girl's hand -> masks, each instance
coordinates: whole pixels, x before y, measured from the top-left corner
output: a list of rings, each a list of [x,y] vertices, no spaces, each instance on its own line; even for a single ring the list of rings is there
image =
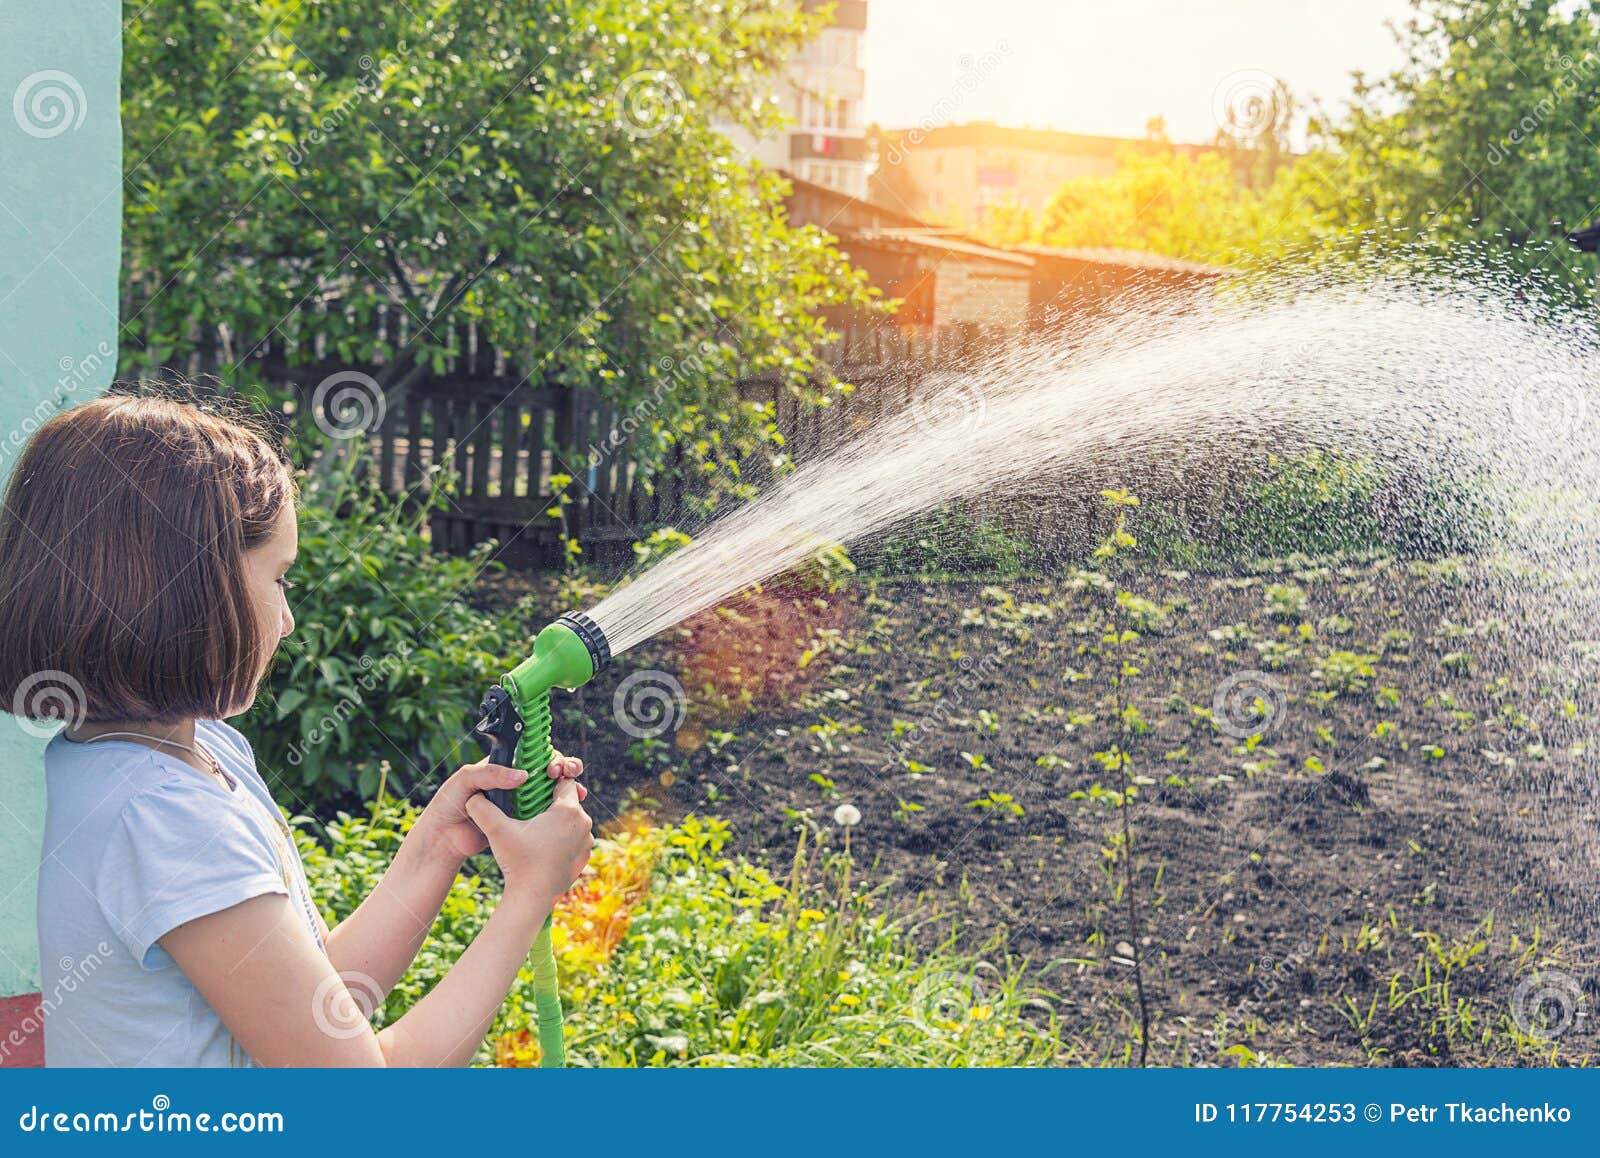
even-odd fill
[[[583,789],[567,776],[559,776],[555,785],[553,801],[545,812],[525,822],[509,816],[484,796],[474,795],[467,802],[467,812],[487,836],[490,845],[503,874],[506,894],[522,894],[540,903],[549,904],[572,887],[582,873],[594,843],[592,820],[581,806]]]
[[[521,770],[490,764],[485,760],[462,767],[441,785],[414,825],[411,832],[424,834],[421,839],[458,863],[485,850],[489,846],[483,832],[468,813],[467,802],[489,789],[513,789],[525,782],[528,774]],[[573,779],[582,773],[582,762],[556,752],[546,773],[553,778]],[[587,796],[587,790],[578,785],[579,802]]]

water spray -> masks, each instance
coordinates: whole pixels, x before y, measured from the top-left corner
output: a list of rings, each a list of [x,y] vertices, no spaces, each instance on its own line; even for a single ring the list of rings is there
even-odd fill
[[[1600,571],[1600,508],[1574,480],[1600,480],[1600,457],[1591,440],[1573,436],[1588,410],[1600,354],[1589,317],[1556,316],[1519,290],[1515,299],[1487,283],[1363,281],[1356,285],[1297,276],[1196,308],[1153,311],[1149,302],[1110,318],[1087,318],[1049,340],[1026,346],[902,411],[875,416],[868,431],[793,470],[751,502],[718,517],[686,546],[619,587],[587,612],[563,615],[540,632],[530,655],[485,696],[477,728],[494,762],[530,772],[521,788],[488,794],[515,818],[535,817],[551,804],[550,690],[584,685],[612,658],[744,589],[802,564],[821,546],[866,539],[955,497],[987,493],[999,483],[1046,479],[1111,447],[1122,462],[1162,463],[1179,474],[1239,445],[1241,434],[1265,429],[1280,452],[1332,445],[1481,487],[1516,509],[1530,495],[1541,503],[1509,528],[1504,547],[1583,575]],[[533,948],[541,1065],[565,1064],[549,923]],[[1448,469],[1432,448],[1447,444],[1461,457]],[[1000,454],[974,453],[973,446],[1004,448]],[[1594,619],[1587,594],[1580,618]]]
[[[488,691],[479,707],[475,734],[491,763],[526,770],[529,778],[517,789],[495,789],[485,795],[515,819],[528,820],[546,811],[553,800],[554,783],[545,773],[552,759],[550,691],[557,687],[573,689],[583,685],[605,666],[611,654],[604,632],[583,612],[570,612],[550,623],[535,637],[532,653]],[[548,917],[532,947],[533,985],[541,1068],[562,1068],[565,1064],[563,1021],[552,938],[552,919]]]

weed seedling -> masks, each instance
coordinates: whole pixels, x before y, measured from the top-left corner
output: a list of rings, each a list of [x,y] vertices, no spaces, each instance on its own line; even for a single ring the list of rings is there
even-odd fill
[[[1024,816],[1024,809],[1009,793],[999,793],[991,790],[986,797],[968,802],[967,806],[986,812],[1007,812],[1016,817]]]

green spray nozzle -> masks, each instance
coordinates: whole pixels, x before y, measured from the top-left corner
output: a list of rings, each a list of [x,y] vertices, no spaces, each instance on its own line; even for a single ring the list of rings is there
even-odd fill
[[[558,687],[572,689],[584,684],[609,661],[610,651],[603,632],[586,614],[571,611],[549,624],[536,636],[531,654],[501,679],[499,686],[513,711],[490,711],[492,701],[501,693],[492,691],[480,713],[489,726],[480,723],[480,731],[497,736],[498,744],[491,752],[491,761],[534,772],[523,785],[498,802],[517,819],[529,819],[545,811],[553,796],[554,783],[542,774],[552,758],[550,691]]]
[[[502,683],[520,697],[529,697],[556,687],[571,689],[585,684],[609,660],[609,650],[604,635],[589,617],[580,612],[565,614],[545,627],[535,638],[532,653],[503,678]]]
[[[490,762],[527,770],[528,779],[515,790],[493,790],[487,794],[509,814],[523,821],[544,813],[553,799],[554,783],[545,773],[552,758],[550,691],[557,687],[573,689],[589,681],[611,658],[605,635],[593,620],[579,611],[562,615],[536,635],[531,654],[508,673],[484,698],[475,731],[488,748]],[[560,1068],[565,1062],[563,1022],[550,924],[547,920],[532,948],[533,988],[542,1067]]]

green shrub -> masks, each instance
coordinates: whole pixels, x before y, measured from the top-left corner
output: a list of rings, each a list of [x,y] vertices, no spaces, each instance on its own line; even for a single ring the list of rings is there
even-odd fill
[[[1276,620],[1297,620],[1304,617],[1309,607],[1309,599],[1304,589],[1293,583],[1267,584],[1263,594],[1264,602],[1271,617]]]
[[[633,911],[626,932],[607,962],[592,965],[561,952],[570,1064],[606,1066],[940,1066],[1039,1064],[1053,1060],[1059,1048],[1053,1015],[1023,987],[1018,971],[943,949],[920,955],[902,928],[836,875],[782,881],[746,860],[722,855],[729,833],[725,821],[692,816],[653,835],[659,849],[649,892]],[[376,807],[374,819],[340,814],[321,844],[306,833],[307,818],[297,818],[297,837],[315,898],[333,923],[347,915],[375,885],[418,812],[408,805],[389,802]],[[372,1019],[379,1027],[394,1020],[436,984],[486,922],[499,888],[490,862],[485,876],[460,876],[417,960]],[[478,1063],[492,1063],[497,1037],[532,1025],[531,974],[525,969],[478,1053]]]
[[[1366,681],[1377,676],[1373,664],[1377,657],[1344,650],[1335,650],[1330,652],[1319,660],[1313,670],[1313,676],[1324,688],[1335,694],[1362,690],[1366,685]]]
[[[956,1066],[1037,1064],[1051,1060],[1058,1048],[1051,1011],[1027,994],[1018,972],[943,949],[920,956],[895,921],[874,910],[872,898],[842,889],[837,877],[780,884],[762,868],[720,855],[728,830],[721,820],[690,818],[671,832],[654,890],[639,910],[594,999],[573,1019],[576,1051],[602,1065],[851,1066]],[[615,1010],[631,1010],[637,1025],[616,1017]]]
[[[348,917],[377,885],[421,810],[407,802],[387,799],[357,817],[341,811],[323,828],[321,842],[309,833],[315,822],[307,816],[293,817],[294,832],[313,897],[331,927]],[[371,1015],[375,1029],[391,1023],[429,991],[477,935],[491,914],[498,884],[465,870],[453,884],[436,922],[407,973]]]
[[[446,765],[477,757],[478,749],[466,740],[470,711],[526,640],[521,615],[495,621],[461,601],[486,565],[490,543],[461,558],[432,552],[425,529],[431,511],[445,501],[442,486],[413,506],[385,496],[363,478],[359,461],[324,480],[309,481],[303,496],[298,561],[290,575],[297,585],[289,596],[297,627],[283,646],[255,707],[242,722],[265,774],[302,803],[347,803],[373,795],[383,777],[392,791],[402,794]]]
[[[975,517],[959,504],[951,504],[920,515],[873,547],[856,552],[874,572],[883,575],[925,575],[973,573],[1017,574],[1030,549],[1027,543],[993,521]]]
[[[1224,523],[1219,534],[1221,549],[1238,557],[1278,556],[1296,552],[1311,555],[1369,551],[1381,545],[1380,526],[1371,506],[1381,484],[1377,470],[1365,459],[1334,453],[1316,451],[1290,458],[1272,457],[1233,514]]]
[[[1201,526],[1190,525],[1172,504],[1148,498],[1133,520],[1141,556],[1175,566],[1192,567],[1244,559],[1288,556],[1361,555],[1384,549],[1408,556],[1436,556],[1485,550],[1507,526],[1507,515],[1484,480],[1450,474],[1446,463],[1431,474],[1342,452],[1313,451],[1288,457],[1271,455],[1244,486],[1224,497],[1220,520]]]

